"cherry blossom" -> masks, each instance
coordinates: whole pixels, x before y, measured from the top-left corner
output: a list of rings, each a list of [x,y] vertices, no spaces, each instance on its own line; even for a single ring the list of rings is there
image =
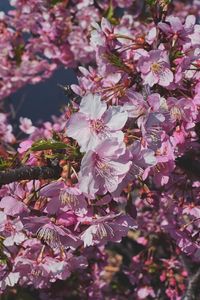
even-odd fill
[[[109,107],[107,110],[107,106],[105,102],[101,101],[100,97],[97,95],[88,94],[82,98],[80,105],[79,112],[74,114],[70,119],[67,125],[67,135],[77,140],[77,141],[81,147],[81,151],[85,152],[89,150],[93,150],[99,143],[105,139],[111,138],[116,138],[120,141],[123,141],[123,134],[121,130],[124,126],[127,120],[127,115],[125,111],[120,107]]]
[[[28,295],[33,292],[39,300],[90,299],[183,299],[198,298],[200,250],[200,184],[199,180],[200,162],[200,94],[199,1],[188,1],[186,5],[179,1],[119,1],[67,0],[61,1],[11,0],[12,9],[6,13],[0,12],[1,58],[0,75],[0,98],[3,99],[27,83],[35,84],[49,77],[58,66],[73,67],[77,75],[77,83],[64,88],[69,98],[59,116],[54,116],[48,121],[32,123],[31,119],[22,116],[12,122],[13,113],[8,110],[7,100],[3,101],[0,110],[0,290],[2,298],[17,298],[25,290]]]
[[[170,68],[169,64],[169,60],[166,53],[161,50],[151,50],[145,57],[141,57],[139,60],[138,65],[138,69],[141,73],[141,76],[144,81],[144,83],[149,85],[151,87],[156,84],[158,84],[164,87],[166,87],[170,85],[173,81],[173,74]]]

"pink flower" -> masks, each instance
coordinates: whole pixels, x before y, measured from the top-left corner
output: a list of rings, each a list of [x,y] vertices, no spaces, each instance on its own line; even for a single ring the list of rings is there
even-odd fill
[[[147,112],[149,107],[147,102],[144,99],[143,95],[137,92],[130,90],[129,92],[128,90],[126,95],[128,98],[128,102],[125,103],[123,107],[128,113],[129,118],[137,118],[142,115],[143,115]]]
[[[7,123],[7,118],[6,114],[2,113],[0,113],[0,138],[2,141],[7,143],[11,143],[15,142],[15,138],[12,132],[12,130],[13,130],[11,125]]]
[[[93,150],[99,143],[107,138],[116,138],[120,141],[122,141],[124,136],[123,132],[121,130],[124,126],[127,120],[128,116],[126,112],[121,107],[115,106],[107,108],[107,104],[103,101],[100,100],[100,96],[96,95],[88,94],[81,99],[80,107],[79,112],[72,115],[67,125],[67,136],[74,138],[78,142],[81,147],[81,151],[84,152],[89,150]]]
[[[49,184],[45,187],[41,189],[40,194],[41,196],[50,198],[49,199],[49,200],[45,210],[48,214],[56,214],[65,212],[69,211],[74,213],[74,214],[78,216],[82,216],[87,213],[87,202],[86,202],[85,198],[77,187],[75,187],[65,186],[64,182],[62,181],[56,181],[58,182],[53,182]]]
[[[155,297],[155,294],[152,288],[153,287],[148,286],[144,286],[144,287],[139,288],[138,292],[137,292],[139,299],[147,299],[148,296]]]
[[[173,81],[173,74],[171,70],[170,69],[169,61],[166,52],[164,52],[160,50],[152,50],[145,56],[140,58],[138,62],[138,71],[142,72],[141,73],[141,76],[144,81],[144,83],[149,85],[151,88],[154,84],[158,84],[164,87],[166,87],[170,85]]]
[[[113,192],[117,189],[118,185],[122,180],[124,178],[130,167],[131,163],[128,159],[125,154],[125,148],[123,143],[119,144],[117,140],[112,140],[108,139],[110,140],[106,140],[100,144],[93,150],[88,151],[83,158],[81,163],[81,167],[79,175],[80,189],[82,192],[94,197],[96,193],[104,194],[108,191]]]
[[[13,287],[19,280],[20,278],[20,273],[18,272],[10,272],[7,274],[8,275],[4,277],[3,280],[0,281],[0,288],[1,290],[5,290],[7,286]]]
[[[81,240],[82,239],[84,243],[84,247],[85,247],[101,243],[102,244],[103,244],[109,241],[118,242],[120,241],[122,237],[127,235],[129,228],[136,229],[135,223],[134,222],[132,218],[128,216],[124,216],[117,214],[119,215],[111,215],[97,218],[97,219],[92,222],[91,226],[86,229],[81,236]]]
[[[32,125],[32,121],[30,119],[26,118],[20,117],[20,121],[21,125],[19,126],[22,131],[27,134],[31,134],[35,131],[36,127]]]
[[[33,142],[34,141],[28,140],[26,140],[22,142],[19,144],[18,152],[21,154],[25,153],[31,146]]]
[[[2,198],[0,202],[0,209],[4,209],[4,211],[7,215],[12,216],[20,215],[21,214],[25,212],[28,212],[28,208],[26,206],[23,202],[18,200],[11,196],[6,196]]]
[[[24,218],[23,222],[25,223],[24,228],[30,232],[37,235],[37,238],[44,242],[50,247],[54,250],[59,250],[63,247],[69,247],[72,249],[76,249],[80,243],[79,238],[74,235],[67,227],[66,229],[64,222],[60,222],[64,225],[59,224],[57,225],[51,222],[51,221],[48,217],[42,216],[40,217],[32,217]]]
[[[59,197],[60,197],[61,204],[64,206],[63,209],[63,211],[70,211],[74,212],[74,214],[78,216],[82,216],[86,214],[87,212],[87,203],[84,196],[82,194],[78,188],[74,187],[65,187],[67,188],[63,189],[62,190]]]
[[[26,235],[22,232],[23,228],[23,224],[22,223],[19,219],[16,219],[12,221],[8,221],[5,227],[4,233],[7,236],[4,241],[3,244],[7,247],[13,246],[15,243],[15,245],[19,245],[27,239]]]
[[[150,149],[143,149],[140,142],[138,141],[134,141],[134,142],[128,149],[129,156],[131,163],[130,169],[129,170],[126,175],[113,194],[114,200],[117,201],[117,197],[118,197],[122,194],[123,189],[127,187],[129,183],[134,182],[132,181],[140,177],[144,179],[145,180],[149,172],[150,168],[156,164],[156,159],[154,151]]]
[[[189,36],[189,34],[192,34],[194,30],[195,20],[196,19],[195,16],[189,15],[186,19],[185,24],[183,25],[180,18],[179,17],[169,16],[167,17],[166,22],[160,22],[159,21],[158,26],[168,37],[168,38],[172,39],[173,43],[173,44],[178,41],[178,44],[182,45],[183,44],[189,41],[190,41]]]

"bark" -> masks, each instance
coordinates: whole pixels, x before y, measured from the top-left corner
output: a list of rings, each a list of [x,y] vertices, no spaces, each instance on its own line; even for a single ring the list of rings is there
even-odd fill
[[[183,300],[199,300],[200,298],[200,265],[197,261],[196,263],[191,260],[191,258],[185,255],[182,255],[182,259],[184,266],[186,269],[188,273],[188,281],[186,290],[185,294],[182,299]]]
[[[58,166],[43,166],[39,167],[35,166],[24,166],[14,169],[4,170],[6,171],[0,171],[0,185],[8,184],[14,182],[23,180],[50,179],[57,179],[60,177],[62,169]]]

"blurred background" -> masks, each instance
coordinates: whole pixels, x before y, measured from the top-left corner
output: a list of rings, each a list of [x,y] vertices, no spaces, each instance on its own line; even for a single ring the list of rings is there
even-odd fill
[[[65,85],[75,83],[77,83],[77,79],[75,73],[72,69],[66,69],[63,67],[61,67],[55,71],[52,77],[46,80],[35,85],[27,85],[16,92],[9,97],[6,102],[8,106],[8,110],[13,110],[16,114],[14,120],[15,121],[21,116],[30,118],[33,122],[41,120],[47,121],[51,119],[51,115],[59,115],[59,111],[62,106],[67,102],[67,98],[64,93],[62,89],[59,85]],[[12,8],[9,4],[9,0],[0,0],[0,11],[6,12]]]

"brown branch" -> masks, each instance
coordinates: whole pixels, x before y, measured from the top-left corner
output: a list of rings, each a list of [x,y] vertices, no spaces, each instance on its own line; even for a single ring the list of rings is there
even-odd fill
[[[24,180],[45,179],[57,179],[60,177],[62,169],[60,166],[43,166],[39,167],[35,166],[29,166],[25,165],[27,166],[23,166],[16,169],[11,169],[3,171],[0,171],[0,185],[8,184],[14,182]]]

